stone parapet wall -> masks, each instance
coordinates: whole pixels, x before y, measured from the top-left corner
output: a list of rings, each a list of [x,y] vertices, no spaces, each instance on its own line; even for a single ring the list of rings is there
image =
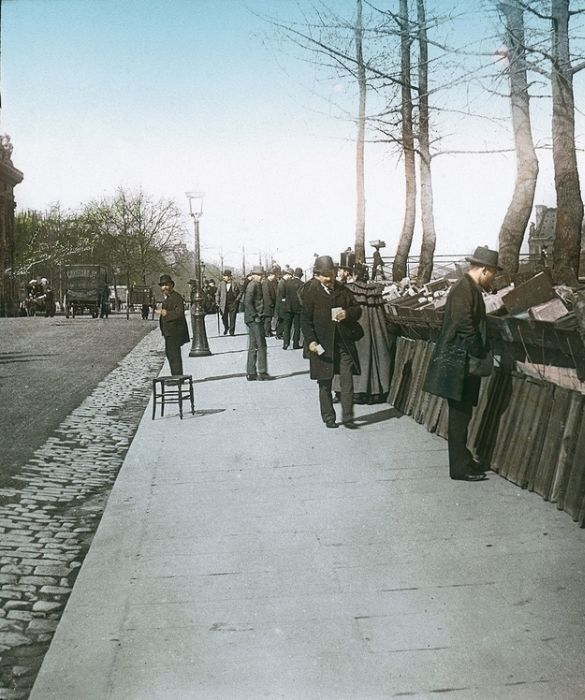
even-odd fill
[[[533,491],[566,512],[583,527],[585,523],[585,397],[580,391],[562,387],[544,379],[529,376],[513,370],[496,369],[492,377],[483,378],[479,402],[470,425],[468,447],[496,473],[521,487]],[[434,344],[430,341],[398,337],[397,341],[393,375],[388,399],[398,410],[425,425],[428,430],[446,438],[448,409],[446,400],[423,392],[422,387]]]

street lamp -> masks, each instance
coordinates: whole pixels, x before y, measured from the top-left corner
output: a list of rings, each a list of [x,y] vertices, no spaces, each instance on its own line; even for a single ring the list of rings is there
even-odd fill
[[[194,357],[211,355],[206,334],[204,300],[201,281],[202,277],[201,272],[199,221],[202,214],[203,202],[203,192],[187,192],[186,195],[189,202],[189,212],[194,224],[195,260],[194,279],[189,282],[191,286],[191,310],[192,332],[192,345],[189,356]]]

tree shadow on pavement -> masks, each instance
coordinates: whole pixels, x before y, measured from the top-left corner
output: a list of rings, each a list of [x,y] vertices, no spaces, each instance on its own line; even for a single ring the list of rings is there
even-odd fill
[[[363,426],[377,423],[396,418],[400,418],[404,415],[400,411],[393,407],[362,416],[356,416],[355,421]]]

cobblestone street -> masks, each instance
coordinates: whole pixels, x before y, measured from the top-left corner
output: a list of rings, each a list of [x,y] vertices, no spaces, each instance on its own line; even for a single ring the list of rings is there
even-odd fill
[[[69,319],[62,317],[0,318],[0,399],[5,410],[0,413],[0,486],[26,463],[35,450],[42,445],[61,422],[134,347],[155,325],[152,321],[144,322],[135,317],[128,320],[122,315],[112,315],[108,320],[92,319],[86,316]]]
[[[71,347],[71,355],[51,377],[51,385],[60,389],[46,392],[51,398],[52,418],[67,414],[53,430],[48,420],[36,432],[36,442],[44,429],[51,434],[15,472],[0,490],[0,700],[27,698],[100,519],[107,499],[150,395],[150,378],[158,373],[164,359],[159,331],[146,324],[121,329],[115,320],[106,333],[94,322],[84,324],[84,349],[91,349],[83,366],[80,348]],[[71,411],[71,403],[100,375],[105,377],[81,404]],[[25,454],[22,449],[5,450],[4,446],[11,437],[6,416],[2,428],[3,455]],[[26,423],[10,425],[15,433],[13,440],[23,440]],[[35,386],[30,372],[27,392],[38,395],[47,381]],[[22,371],[3,379],[3,392],[7,391],[7,383],[22,381]],[[73,370],[84,366],[87,371],[70,394],[77,373]],[[144,333],[150,333],[122,360],[123,355]],[[51,331],[62,328],[58,322],[51,325]],[[101,353],[102,362],[94,362],[96,353]],[[69,332],[80,329],[69,324]],[[38,332],[43,327],[28,325]],[[63,402],[54,404],[61,395]]]

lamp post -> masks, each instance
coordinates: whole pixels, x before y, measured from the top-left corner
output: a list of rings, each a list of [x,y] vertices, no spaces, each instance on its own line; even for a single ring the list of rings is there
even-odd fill
[[[189,282],[191,286],[191,310],[192,332],[192,346],[189,355],[191,357],[207,356],[211,354],[206,333],[205,320],[204,300],[201,282],[202,277],[201,272],[199,221],[202,214],[203,202],[203,193],[193,192],[187,192],[186,195],[189,202],[189,212],[194,224],[195,262],[194,279]]]

